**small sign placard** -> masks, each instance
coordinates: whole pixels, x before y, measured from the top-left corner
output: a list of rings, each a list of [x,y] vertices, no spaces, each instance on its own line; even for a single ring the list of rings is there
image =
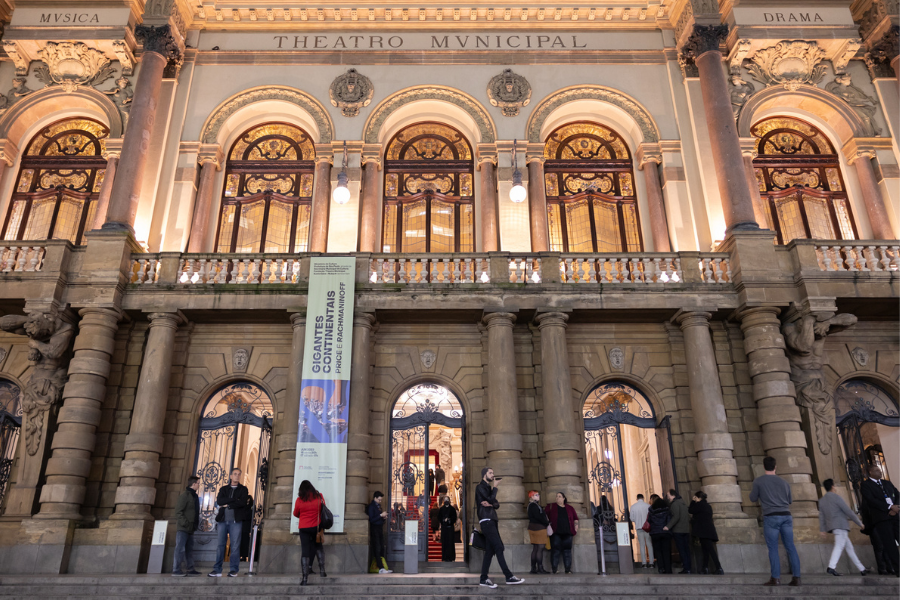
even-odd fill
[[[169,521],[164,520],[160,521],[155,521],[154,526],[151,545],[156,546],[163,546],[165,545],[168,522]]]
[[[617,546],[631,546],[629,528],[629,522],[616,522]]]
[[[407,520],[405,523],[405,529],[404,544],[408,546],[418,546],[418,530],[419,522],[416,520]]]

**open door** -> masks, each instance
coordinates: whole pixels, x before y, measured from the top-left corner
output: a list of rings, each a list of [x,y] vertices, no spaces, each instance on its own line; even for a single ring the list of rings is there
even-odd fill
[[[838,427],[844,449],[845,463],[848,479],[854,495],[857,507],[861,506],[860,486],[865,479],[869,463],[861,436],[859,423],[855,415],[851,414],[842,420]]]
[[[670,489],[674,489],[678,492],[678,483],[674,465],[674,456],[671,438],[670,420],[670,416],[668,415],[656,426],[660,477],[663,488],[662,494],[666,493]]]

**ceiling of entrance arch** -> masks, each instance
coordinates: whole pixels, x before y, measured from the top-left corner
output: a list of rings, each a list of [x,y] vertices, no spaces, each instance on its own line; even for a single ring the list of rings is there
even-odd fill
[[[637,417],[646,418],[653,417],[653,410],[647,398],[639,391],[630,385],[619,382],[611,382],[598,385],[586,398],[583,408],[583,417],[587,419],[597,417],[605,413],[618,411],[629,413]]]
[[[403,418],[419,413],[427,414],[434,413],[440,413],[449,418],[462,418],[463,410],[457,398],[448,388],[435,384],[419,384],[408,389],[400,396],[394,406],[392,413],[392,418]]]

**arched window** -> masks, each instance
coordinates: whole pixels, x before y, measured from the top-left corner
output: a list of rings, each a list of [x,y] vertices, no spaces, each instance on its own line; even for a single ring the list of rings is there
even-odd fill
[[[634,185],[632,161],[628,148],[620,136],[608,128],[590,122],[578,122],[565,125],[552,132],[546,141],[544,155],[545,184],[549,215],[550,251],[571,252],[607,252],[642,251],[642,241]]]
[[[285,253],[304,252],[308,250],[315,152],[314,143],[305,131],[287,123],[267,123],[254,127],[243,134],[234,144],[229,153],[226,168],[226,178],[217,234],[216,247],[218,252],[257,253]]]
[[[0,506],[9,487],[9,482],[16,453],[18,439],[21,427],[23,414],[21,388],[11,381],[0,378]]]
[[[385,157],[385,172],[383,234],[383,252],[474,252],[474,216],[473,153],[468,142],[460,132],[450,126],[430,122],[412,125],[397,133],[388,144]]]
[[[777,232],[779,243],[787,243],[794,239],[856,240],[858,236],[842,178],[838,156],[826,136],[813,126],[801,120],[787,117],[773,117],[759,122],[751,128],[751,134],[758,140],[757,147],[758,156],[753,162],[760,193],[767,208],[768,226]]]
[[[73,118],[56,122],[41,130],[29,143],[22,157],[20,169],[10,208],[3,227],[3,240],[20,240],[66,239],[75,244],[82,244],[85,229],[90,230],[105,172],[106,161],[103,156],[109,129],[99,122],[85,118]]]

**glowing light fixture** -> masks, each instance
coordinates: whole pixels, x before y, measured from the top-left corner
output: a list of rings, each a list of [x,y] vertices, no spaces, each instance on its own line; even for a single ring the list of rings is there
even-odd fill
[[[520,203],[525,201],[527,197],[527,191],[522,182],[522,176],[517,164],[517,142],[515,139],[514,142],[512,152],[512,160],[514,168],[513,177],[513,185],[509,193],[511,202]]]
[[[344,140],[343,149],[342,171],[338,174],[337,185],[333,191],[333,198],[334,202],[340,205],[346,204],[350,198],[350,192],[348,186],[348,177],[346,172],[347,166],[347,144]]]

